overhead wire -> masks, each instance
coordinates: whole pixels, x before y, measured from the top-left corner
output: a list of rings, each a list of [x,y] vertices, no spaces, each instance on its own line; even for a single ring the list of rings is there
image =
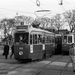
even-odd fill
[[[11,9],[3,8],[0,7],[0,9],[5,10],[16,12],[18,13],[19,12],[23,13],[34,14],[34,11],[33,13],[29,12],[22,11],[16,10]],[[32,0],[30,0],[35,4],[37,4]],[[40,7],[39,7],[39,8],[43,9]],[[0,13],[0,15],[1,15],[1,14]],[[3,15],[2,14],[2,16],[3,16]],[[4,17],[5,17],[5,16],[4,15]]]
[[[19,13],[23,13],[34,14],[34,13],[21,11],[17,10],[9,9],[5,8],[1,8],[0,6],[0,9],[5,10],[12,11],[16,13],[21,12]],[[8,18],[10,18],[2,14],[0,14],[0,15],[5,17]]]
[[[22,11],[16,10],[11,9],[3,8],[0,7],[0,9],[5,10],[16,12],[18,13],[19,12],[23,13],[34,14],[34,11],[33,13],[29,12]],[[30,0],[35,4],[37,4],[32,0]],[[0,15],[5,17],[7,17],[1,14]],[[43,9],[40,7],[39,7],[39,8]]]
[[[41,0],[40,1],[41,5],[45,5],[41,2]]]
[[[71,0],[70,4],[75,4],[75,0],[73,0],[73,3],[72,1],[72,0]],[[68,4],[70,3],[65,0],[63,1],[66,2]]]
[[[34,4],[36,3],[32,0],[31,0]]]
[[[30,14],[34,14],[34,13],[22,11],[16,10],[11,9],[3,8],[0,7],[0,9],[5,10],[16,12],[26,13]],[[32,0],[31,1],[36,5],[36,3]],[[38,8],[43,9],[39,6],[36,7],[40,7]]]
[[[34,11],[33,13],[29,12],[22,11],[16,10],[11,9],[3,8],[0,7],[0,9],[5,10],[16,12],[18,13],[19,12],[23,13],[34,14]],[[1,16],[8,17],[2,14],[0,14]],[[37,4],[32,0],[30,0],[35,4]],[[39,8],[43,9],[40,7],[39,7]]]
[[[68,2],[64,0],[65,3],[70,4]]]
[[[0,13],[0,15],[4,17],[8,18],[10,18],[6,16]]]
[[[11,9],[3,8],[0,7],[0,9],[12,11],[16,12],[27,13],[32,14],[34,13],[22,11],[16,10]]]
[[[33,13],[29,12],[22,11],[16,10],[11,9],[3,8],[0,7],[0,9],[5,10],[7,10],[15,12],[19,12],[23,13],[34,14],[34,11]],[[61,7],[65,12],[66,10],[62,5]],[[31,1],[36,5],[36,3],[32,0]],[[41,9],[43,9],[39,6],[36,6]],[[58,1],[59,0],[57,0],[57,1]],[[0,15],[1,15],[1,14],[0,13]],[[3,16],[3,15],[2,14],[2,16]]]

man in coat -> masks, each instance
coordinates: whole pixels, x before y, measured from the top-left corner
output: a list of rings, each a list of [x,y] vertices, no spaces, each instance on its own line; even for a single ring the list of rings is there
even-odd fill
[[[4,51],[5,59],[9,58],[8,57],[9,51],[9,46],[7,42],[6,43],[4,46]]]
[[[71,59],[73,70],[74,73],[75,71],[75,44],[74,42],[71,46],[70,51],[69,49],[69,54]]]

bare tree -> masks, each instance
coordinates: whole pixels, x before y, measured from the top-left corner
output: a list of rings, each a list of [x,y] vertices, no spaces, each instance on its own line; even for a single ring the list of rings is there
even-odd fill
[[[61,18],[61,14],[56,14],[53,18],[52,17],[51,24],[55,26],[57,28],[58,32],[61,26],[61,21],[62,23]]]
[[[66,22],[68,22],[71,32],[75,29],[75,10],[71,10],[73,11],[67,11],[64,13],[63,13],[65,21]]]
[[[46,29],[50,27],[50,18],[46,17],[39,17],[35,19],[39,22],[40,22],[39,28],[40,27],[44,29]]]
[[[24,22],[24,24],[32,24],[32,23],[34,19],[32,17],[28,16],[20,15],[22,16],[15,16],[16,24],[17,25],[18,25],[22,22]]]

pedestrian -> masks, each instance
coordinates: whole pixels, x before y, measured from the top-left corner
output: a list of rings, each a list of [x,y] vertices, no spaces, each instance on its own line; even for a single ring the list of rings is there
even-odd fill
[[[8,58],[9,50],[9,46],[7,41],[4,46],[4,54],[6,60]]]
[[[73,70],[74,73],[75,71],[75,44],[74,42],[71,46],[70,51],[69,49],[69,54],[71,59]]]
[[[14,45],[12,45],[11,48],[11,53],[10,58],[13,56],[14,52]]]

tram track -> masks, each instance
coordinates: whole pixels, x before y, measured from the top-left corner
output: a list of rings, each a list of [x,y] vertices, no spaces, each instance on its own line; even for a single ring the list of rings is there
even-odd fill
[[[4,67],[4,65],[3,65],[1,69],[0,67],[0,74],[5,75],[3,74],[8,74],[9,72],[14,71],[18,69],[22,68],[27,65],[34,64],[35,62],[35,64],[40,61],[35,61],[34,63],[32,62],[26,62],[28,61],[24,62],[20,62],[16,61],[17,62],[6,62]],[[3,64],[4,63],[0,62],[1,63]],[[7,65],[6,66],[6,64],[7,64]],[[9,65],[9,66],[8,67],[8,65]]]
[[[10,72],[17,70],[22,68],[23,69],[23,68],[35,68],[35,67],[31,67],[31,65],[33,65],[39,63],[39,61],[29,62],[28,63],[19,63],[17,64],[17,62],[6,62],[7,65],[3,67],[2,65],[2,68],[0,68],[1,71],[0,71],[0,74],[4,75],[3,74],[8,74]],[[40,69],[33,73],[32,75],[35,75],[38,74],[40,72],[41,72]],[[53,59],[53,61],[57,60],[58,59],[61,58],[62,56],[60,56],[57,58],[56,59]],[[29,67],[26,66],[26,65],[29,65]],[[44,60],[46,60],[45,58]],[[8,66],[8,69],[7,66]],[[43,67],[41,68],[42,69]],[[14,65],[14,64],[16,64]],[[46,66],[46,65],[44,67]],[[35,74],[35,73],[37,73]],[[9,66],[8,65],[9,65]]]
[[[51,63],[61,59],[63,56],[60,57],[52,61],[41,68],[32,74],[33,75],[40,75],[40,73],[44,70],[46,66],[50,65]],[[71,60],[70,59],[67,63],[60,71],[57,75],[63,75],[69,64]]]
[[[45,68],[47,66],[53,62],[61,60],[64,57],[61,55],[61,56],[57,56],[57,57],[56,56],[53,56],[49,61],[52,61],[45,65],[44,66],[38,68],[38,67],[37,68],[34,65],[37,65],[37,63],[39,63],[39,61],[35,61],[35,62],[29,62],[29,63],[20,64],[18,63],[18,64],[15,61],[14,63],[7,63],[10,64],[10,65],[13,64],[14,65],[15,64],[16,65],[17,64],[18,65],[10,69],[9,67],[7,70],[1,72],[1,74],[8,74],[10,72],[18,70],[18,71],[22,69],[34,69],[34,71],[31,73],[31,75],[39,75]],[[61,73],[59,73],[59,75],[62,75],[63,72],[65,68],[62,69]],[[47,61],[47,59],[44,59],[43,61]],[[41,61],[40,61],[41,62]],[[16,63],[16,64],[15,63]]]
[[[69,64],[71,60],[69,60],[66,65],[65,65],[61,71],[58,75],[63,75],[64,71],[68,68],[67,67]]]
[[[30,75],[39,75],[42,71],[42,69],[43,71],[45,67],[51,64],[51,63],[56,61],[57,60],[61,59],[63,56],[61,56],[53,60],[49,63],[45,65]]]

